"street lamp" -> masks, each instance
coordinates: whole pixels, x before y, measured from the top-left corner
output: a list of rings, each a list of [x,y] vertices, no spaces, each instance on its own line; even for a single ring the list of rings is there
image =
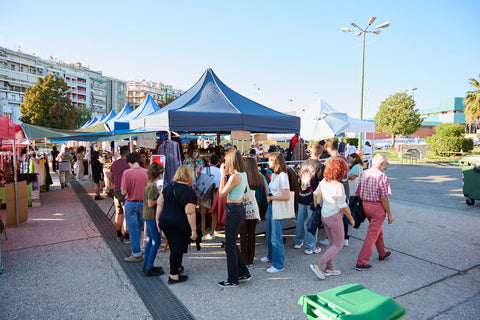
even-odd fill
[[[367,27],[363,29],[353,22],[350,24],[355,28],[359,30],[355,34],[357,37],[363,35],[363,42],[362,65],[362,70],[361,93],[360,116],[360,120],[363,120],[363,105],[364,83],[364,72],[365,50],[365,39],[367,33],[371,33],[377,35],[381,33],[380,29],[388,27],[390,24],[389,22],[385,22],[370,30],[367,29],[373,24],[377,17],[371,17],[368,22]],[[346,28],[340,29],[344,32],[353,32],[357,30]],[[360,132],[358,145],[360,150],[361,146],[362,134]]]
[[[414,100],[414,94],[415,90],[417,90],[416,86],[415,88],[411,88],[410,90],[412,90],[412,100]]]

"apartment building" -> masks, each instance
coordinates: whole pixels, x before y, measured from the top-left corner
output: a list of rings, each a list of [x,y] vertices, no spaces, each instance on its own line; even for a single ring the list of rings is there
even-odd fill
[[[67,95],[71,100],[73,105],[80,108],[91,108],[93,117],[108,113],[112,109],[118,111],[125,105],[126,81],[104,76],[101,71],[91,70],[80,63],[68,64],[52,57],[48,60],[32,55],[0,47],[0,114],[7,117],[20,124],[19,118],[21,117],[20,106],[23,102],[26,89],[36,85],[38,78],[43,78],[48,74],[52,74],[65,80],[69,89]]]
[[[174,89],[171,85],[166,85],[162,83],[158,83],[151,81],[144,80],[140,81],[136,80],[135,81],[131,80],[133,81],[128,81],[127,88],[127,101],[130,106],[134,109],[143,102],[147,94],[150,94],[156,103],[163,106],[168,98],[178,98],[184,92],[178,89]]]

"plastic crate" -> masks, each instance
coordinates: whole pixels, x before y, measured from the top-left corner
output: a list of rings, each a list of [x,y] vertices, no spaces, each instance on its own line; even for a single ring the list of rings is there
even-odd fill
[[[379,294],[370,290],[359,284],[350,284],[341,286],[313,295],[307,295],[300,297],[298,304],[303,305],[303,310],[309,320],[321,319],[324,320],[331,319],[354,320],[391,320],[404,319],[407,313],[403,307],[391,298]]]

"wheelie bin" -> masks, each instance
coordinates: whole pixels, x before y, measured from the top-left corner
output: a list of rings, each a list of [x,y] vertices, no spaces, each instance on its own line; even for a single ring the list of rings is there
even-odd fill
[[[307,295],[300,297],[298,304],[303,305],[303,310],[309,320],[321,319],[324,320],[330,319],[335,320],[390,320],[404,319],[407,313],[403,307],[391,298],[379,294],[370,290],[359,284],[348,284],[324,291],[314,295]]]
[[[460,162],[462,166],[462,174],[463,192],[466,199],[467,205],[472,206],[475,204],[475,200],[480,200],[480,157],[467,157],[463,158]]]

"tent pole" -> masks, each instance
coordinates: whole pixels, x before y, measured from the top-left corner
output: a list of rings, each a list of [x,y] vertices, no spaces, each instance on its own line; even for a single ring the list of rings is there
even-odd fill
[[[220,146],[221,141],[220,138],[221,140],[221,135],[220,131],[217,131],[217,146]]]
[[[14,172],[14,185],[15,201],[15,205],[16,223],[17,227],[19,223],[18,208],[18,203],[17,184],[17,171],[16,166],[17,168],[16,159],[16,146],[15,139],[13,139],[13,163],[12,168]]]
[[[134,141],[133,136],[130,136],[129,140],[130,146],[130,151],[132,154],[133,150],[133,143]]]

